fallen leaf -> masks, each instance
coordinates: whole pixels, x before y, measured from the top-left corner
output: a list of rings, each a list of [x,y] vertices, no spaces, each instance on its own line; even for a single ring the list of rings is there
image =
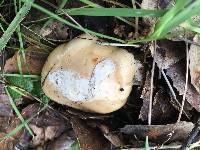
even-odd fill
[[[151,86],[150,85],[151,76],[149,72],[148,72],[146,76],[145,83],[142,90],[141,99],[143,99],[143,103],[140,111],[139,119],[141,119],[143,121],[147,120],[148,118],[149,105],[150,95]]]
[[[168,68],[185,57],[185,43],[181,42],[166,40],[158,40],[156,44],[156,53],[154,57],[155,61],[160,69],[166,69]],[[153,53],[154,49],[153,43],[150,47],[151,52]]]
[[[15,128],[19,126],[20,122],[20,120],[18,118],[14,117],[0,117],[0,140],[1,138],[0,145],[0,149],[3,150],[13,150],[15,146],[19,141],[24,131],[22,130],[21,130],[12,136],[10,137],[5,138],[5,136],[8,136],[6,135],[15,129]]]
[[[189,122],[182,121],[177,124],[158,125],[127,125],[119,130],[121,132],[128,135],[133,135],[137,137],[137,138],[141,140],[145,140],[145,137],[148,136],[150,141],[153,141],[157,143],[161,143],[165,141],[169,138],[169,134],[174,130],[174,134],[173,132],[171,139],[170,137],[170,142],[175,141],[184,141],[187,137],[188,135],[191,131],[193,129],[194,125],[193,123]]]
[[[76,142],[76,140],[75,136],[73,132],[67,132],[63,134],[53,141],[52,141],[49,143],[47,143],[46,149],[51,150],[61,150],[68,149],[72,149],[72,145]],[[73,150],[79,150],[77,149],[79,148],[75,149]]]
[[[41,145],[39,146],[43,146],[45,142],[45,133],[44,128],[36,126],[37,125],[30,124],[29,125],[34,133],[35,135],[31,142],[31,146],[35,147]]]
[[[73,117],[69,120],[71,120],[72,127],[76,135],[79,140],[80,144],[80,150],[105,150],[109,149],[109,145],[105,138],[96,130],[90,127],[82,120],[78,118],[74,117]]]
[[[177,113],[176,112],[175,110],[170,103],[170,96],[162,89],[161,89],[155,94],[152,108],[152,122],[155,123],[160,123],[166,120],[167,119],[173,119],[170,117]]]
[[[2,84],[0,84],[0,116],[5,117],[9,117],[13,116],[13,113],[12,108],[10,104],[9,98],[5,92],[4,89],[4,85]]]
[[[36,47],[32,46],[34,47],[30,47],[26,49],[25,48],[25,53],[27,65],[25,63],[22,57],[21,56],[22,68],[22,72],[25,74],[27,74],[29,69],[31,75],[32,74],[40,74],[43,66],[46,60],[48,55],[45,53],[41,51]],[[4,72],[9,73],[19,73],[19,71],[17,63],[17,51],[14,56],[6,61],[6,63],[4,67]],[[27,68],[28,65],[28,70]]]
[[[60,126],[61,131],[64,125],[66,128],[70,128],[70,124],[65,120],[64,120],[58,112],[58,111],[51,109],[47,109],[45,110],[39,114],[38,115],[38,116],[34,118],[30,121],[31,123],[40,127],[56,126]],[[33,103],[35,104],[31,104],[26,107],[22,110],[23,117],[28,118],[30,118],[32,115],[37,113],[43,106],[38,103]]]
[[[170,103],[170,96],[162,89],[161,89],[157,91],[153,98],[152,113],[151,117],[152,121],[152,123],[156,124],[161,123],[161,122],[166,120],[166,119],[171,117],[175,112],[175,110]],[[142,107],[140,111],[139,119],[143,120],[141,121],[146,121],[148,118],[149,109],[150,91],[150,80],[151,78],[150,73],[147,73],[147,74],[144,86],[142,92],[141,98],[143,99],[143,103]]]
[[[167,68],[166,73],[170,78],[173,82],[173,86],[176,88],[179,93],[179,95],[183,95],[184,94],[185,84],[185,67],[184,62],[180,61],[172,66],[168,69]],[[190,83],[189,82],[187,90],[186,95],[187,102],[199,112],[200,112],[200,95]]]
[[[67,41],[69,38],[70,28],[63,23],[56,20],[54,20],[52,19],[50,23],[49,21],[49,24],[41,29],[39,34],[43,36],[44,37],[51,39],[49,40],[62,41],[60,40]]]
[[[189,66],[190,70],[191,82],[192,84],[196,89],[200,94],[200,47],[196,45],[192,44],[191,44],[189,52],[189,56],[190,62]],[[196,35],[194,39],[194,42],[199,42],[198,36]]]
[[[103,124],[99,123],[101,124],[97,124],[96,122],[96,125],[102,132],[105,138],[111,142],[113,146],[114,145],[116,147],[120,147],[124,145],[124,141],[123,140],[117,133],[113,132],[112,131],[107,125]]]

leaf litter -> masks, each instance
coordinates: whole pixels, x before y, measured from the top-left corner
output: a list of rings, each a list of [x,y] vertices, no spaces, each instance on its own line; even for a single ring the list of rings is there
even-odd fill
[[[40,83],[40,79],[30,77],[34,75],[40,76],[41,70],[50,50],[51,50],[59,44],[68,41],[81,33],[62,23],[53,19],[49,22],[39,20],[48,16],[35,9],[31,9],[30,13],[26,17],[24,22],[22,22],[22,33],[24,34],[26,63],[22,60],[22,73],[29,77],[21,77],[17,64],[17,53],[3,53],[5,62],[1,62],[1,67],[5,75],[0,79],[6,83],[0,84],[0,120],[2,123],[0,127],[0,136],[3,137],[10,132],[16,127],[20,125],[20,121],[15,117],[7,96],[4,90],[5,86],[11,87],[10,92],[16,103],[24,118],[28,119],[46,104],[48,105],[47,109],[37,115],[37,117],[32,118],[29,124],[35,135],[35,137],[26,138],[27,134],[26,128],[22,130],[14,136],[2,141],[2,149],[12,149],[17,146],[22,145],[26,148],[37,148],[55,150],[74,146],[83,150],[94,149],[108,149],[124,147],[137,148],[144,148],[145,137],[148,136],[150,145],[155,145],[164,144],[169,147],[175,143],[175,146],[184,144],[193,128],[199,117],[198,113],[200,110],[200,99],[197,87],[198,85],[198,70],[193,69],[196,64],[194,57],[198,57],[197,51],[198,47],[193,45],[190,46],[190,74],[189,83],[186,94],[186,101],[184,111],[191,115],[188,119],[184,114],[181,119],[182,121],[177,124],[175,123],[179,113],[180,107],[174,100],[164,78],[160,72],[164,70],[180,104],[184,94],[186,65],[185,61],[186,57],[185,53],[186,45],[183,41],[161,40],[157,41],[155,60],[156,64],[154,80],[152,114],[152,125],[147,125],[149,104],[151,87],[150,86],[150,76],[151,65],[153,60],[151,54],[153,51],[152,45],[142,44],[145,49],[131,47],[127,48],[130,53],[141,55],[143,59],[138,60],[138,73],[136,76],[138,83],[133,85],[133,89],[126,105],[119,110],[110,114],[104,115],[93,114],[79,111],[51,102],[43,93]],[[109,19],[109,17],[99,17],[73,16],[76,21],[82,25],[100,32],[126,39],[130,39],[129,35],[135,36],[133,32],[133,28],[115,18]],[[84,3],[69,1],[66,8],[83,6]],[[103,1],[97,3],[105,7],[111,6],[118,7],[114,5]],[[52,10],[50,5],[41,1],[37,3]],[[16,46],[17,41],[13,35],[14,40],[7,43],[10,47],[14,43]],[[8,75],[13,73],[18,75],[13,77]],[[173,130],[173,136],[168,137]],[[139,20],[139,24],[145,23]],[[38,100],[43,101],[40,105]],[[128,6],[130,2],[125,2]],[[6,47],[5,50],[11,50]],[[53,5],[57,5],[56,1]]]

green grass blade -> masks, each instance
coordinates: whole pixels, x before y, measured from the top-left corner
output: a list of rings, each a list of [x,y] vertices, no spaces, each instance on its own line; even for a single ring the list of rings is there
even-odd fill
[[[2,0],[0,3],[0,7],[4,2],[4,0]]]
[[[17,57],[17,62],[20,73],[21,75],[22,73],[22,67],[21,56],[22,56],[24,63],[25,61],[26,67],[26,68],[28,71],[29,73],[29,68],[26,61],[24,49],[22,37],[20,25],[19,25],[16,30],[17,32],[18,37],[20,45],[20,49],[18,50],[21,52],[18,52]],[[15,11],[17,15],[17,9],[18,11],[17,7],[17,3],[16,0],[14,0]],[[21,7],[21,0],[19,0],[19,10]]]
[[[18,51],[17,54],[17,63],[20,74],[22,74],[22,64],[21,60],[20,51]]]
[[[11,36],[16,29],[20,23],[24,18],[26,14],[27,14],[31,7],[31,3],[32,4],[34,0],[30,0],[24,4],[17,14],[13,20],[10,24],[6,31],[5,31],[3,35],[0,39],[0,51],[4,48],[11,37]]]
[[[36,4],[32,3],[31,2],[32,7],[33,7],[45,13],[53,18],[58,20],[59,21],[60,21],[76,29],[83,31],[92,35],[97,36],[99,37],[108,39],[124,43],[126,41],[117,38],[106,35],[92,31],[88,29],[84,28],[84,29],[70,22],[65,19],[62,18],[56,14],[51,12],[48,10]],[[22,0],[24,2],[28,2],[28,3],[31,1],[27,0]]]
[[[200,3],[200,1],[195,1],[191,3],[190,4],[188,3],[192,1],[190,0],[191,1],[183,0],[178,0],[174,8],[170,9],[161,19],[160,22],[156,25],[155,32],[150,36],[153,37],[160,37],[165,35],[174,28],[178,26],[180,24],[188,19],[189,19],[194,15],[199,13]]]
[[[177,1],[176,5],[172,8],[161,18],[159,22],[156,26],[155,28],[156,34],[158,34],[159,37],[162,31],[164,27],[165,28],[167,24],[171,21],[174,21],[172,20],[177,13],[185,6],[186,2],[186,0],[182,0],[182,3],[179,2],[181,1]]]
[[[85,4],[95,8],[103,8],[103,7],[95,3],[88,0],[78,0]],[[121,17],[115,17],[118,19],[122,21],[123,22],[124,22],[133,27],[135,27],[135,25],[127,20]]]
[[[0,28],[4,33],[5,31],[1,23],[0,24]]]
[[[77,15],[94,16],[106,16],[123,17],[160,17],[164,15],[166,11],[167,10],[148,10],[142,9],[124,8],[83,8],[81,9],[69,9],[64,11],[71,15]]]
[[[148,136],[146,136],[145,145],[145,150],[150,150],[149,143]]]
[[[101,7],[101,6],[95,3],[88,0],[78,0],[81,1],[83,3],[84,3],[92,7],[99,8],[97,7]]]
[[[21,121],[23,124],[25,121],[23,117],[16,106],[8,91],[7,87],[6,86],[5,90],[9,98],[10,102],[11,105],[18,117]],[[29,124],[24,123],[26,124],[24,125],[30,134],[34,137],[34,135],[32,131],[28,125]]]
[[[55,12],[59,13],[60,13],[60,12],[64,7],[68,1],[69,0],[62,0],[60,4],[59,3],[59,7],[57,11]]]
[[[167,32],[168,31],[173,28],[177,26],[188,19],[190,19],[193,15],[197,15],[199,13],[200,7],[200,2],[199,0],[194,2],[193,3],[182,11],[177,14],[174,18],[172,22],[169,22],[168,26],[164,29],[162,34],[166,34]]]
[[[20,77],[29,78],[40,79],[40,76],[38,75],[26,75],[22,74],[24,75],[19,74],[15,74],[11,73],[13,74],[6,73],[2,74],[6,77]]]

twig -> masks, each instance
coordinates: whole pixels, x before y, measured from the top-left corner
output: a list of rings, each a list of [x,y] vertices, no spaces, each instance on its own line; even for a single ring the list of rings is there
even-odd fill
[[[198,46],[200,46],[200,43],[198,42],[193,41],[185,38],[178,38],[179,41],[184,41],[191,44]]]
[[[160,149],[180,149],[181,145],[165,145],[159,148]],[[120,149],[123,150],[140,150],[144,148],[130,148],[128,149]],[[148,147],[151,149],[157,149],[157,146],[151,146],[153,147]]]
[[[151,82],[150,87],[151,85],[150,96],[149,106],[148,119],[148,124],[151,125],[152,110],[152,106],[153,96],[153,85],[154,87],[153,83],[154,79],[153,81],[154,77],[155,63],[155,57],[154,57],[156,54],[156,45],[157,45],[155,40],[154,45],[155,43],[154,48],[154,50],[152,56],[153,54],[153,61],[151,73]]]
[[[189,148],[189,144],[190,146],[198,135],[200,131],[200,124],[198,121],[197,124],[196,123],[194,127],[187,138],[186,142],[184,142],[184,143],[180,149],[183,150],[185,150],[188,146]]]
[[[188,44],[186,41],[186,60],[187,58],[186,63],[186,80],[184,92],[183,97],[181,108],[179,114],[177,121],[177,123],[180,122],[183,110],[186,98],[186,96],[188,85],[188,78],[189,74],[188,76],[189,72],[189,61],[188,48]]]
[[[170,90],[170,92],[171,92],[174,99],[181,109],[181,105],[177,99],[176,95],[167,77],[163,69],[161,71],[164,78]],[[184,113],[189,120],[189,117],[187,113],[183,110]]]
[[[125,47],[136,47],[136,48],[140,47],[140,45],[134,44],[128,44],[114,43],[101,42],[97,42],[97,44],[105,46],[112,46]]]
[[[138,17],[135,17],[135,34],[137,39],[138,37],[138,30],[139,28],[138,23],[138,19],[139,21]],[[135,0],[131,0],[132,2],[133,8],[137,9],[136,8],[136,1]]]

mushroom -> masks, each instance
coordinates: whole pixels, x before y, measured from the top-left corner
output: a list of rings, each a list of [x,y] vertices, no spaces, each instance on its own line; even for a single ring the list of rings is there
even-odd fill
[[[101,113],[103,114],[112,112],[119,109],[125,104],[130,93],[132,88],[135,71],[135,60],[133,55],[124,49],[112,46],[104,46],[97,43],[98,38],[88,35],[84,34],[74,39],[68,43],[58,46],[48,57],[42,70],[41,81],[42,86],[43,90],[48,97],[54,101],[78,109],[89,112]]]

